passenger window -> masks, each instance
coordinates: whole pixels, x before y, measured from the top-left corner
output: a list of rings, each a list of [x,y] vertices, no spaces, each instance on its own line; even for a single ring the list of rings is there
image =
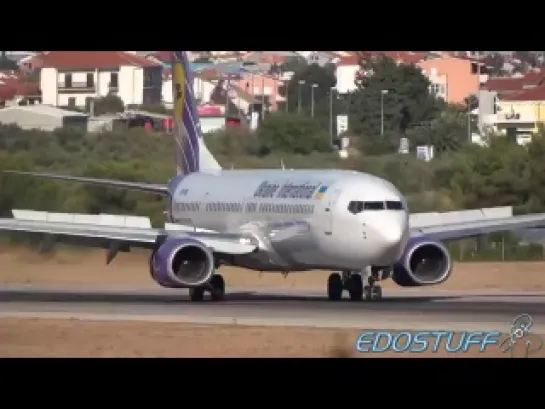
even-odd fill
[[[351,201],[348,206],[348,211],[352,213],[352,214],[356,214],[362,212],[363,210],[363,202],[359,201]]]
[[[403,210],[403,206],[402,202],[398,201],[386,201],[386,209],[393,210]]]
[[[384,210],[384,202],[380,202],[376,201],[378,202],[364,202],[364,210]]]

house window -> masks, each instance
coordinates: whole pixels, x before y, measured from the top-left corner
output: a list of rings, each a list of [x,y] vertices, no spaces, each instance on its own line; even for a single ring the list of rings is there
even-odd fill
[[[93,88],[94,86],[94,74],[90,73],[87,73],[86,80],[86,84],[87,88]]]
[[[117,88],[118,86],[118,73],[111,73],[110,76],[110,85],[109,83],[110,88]]]
[[[91,97],[86,97],[85,100],[85,111],[87,112],[91,112],[91,106],[93,98]]]
[[[67,73],[66,75],[65,73],[65,87],[67,88],[71,88],[72,86],[72,74]]]
[[[430,94],[435,95],[440,95],[444,94],[445,90],[445,85],[443,84],[432,84],[434,83],[430,84],[429,90]]]
[[[74,97],[69,97],[68,100],[68,106],[72,108],[75,108],[76,106],[76,98]]]

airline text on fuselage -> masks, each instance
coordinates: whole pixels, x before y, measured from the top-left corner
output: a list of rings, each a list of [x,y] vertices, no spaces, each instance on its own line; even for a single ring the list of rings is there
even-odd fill
[[[322,183],[310,183],[306,182],[302,184],[294,184],[290,182],[283,184],[282,186],[276,183],[272,183],[268,181],[263,181],[258,187],[254,195],[255,198],[280,198],[285,199],[289,198],[300,199],[311,199],[316,190]]]

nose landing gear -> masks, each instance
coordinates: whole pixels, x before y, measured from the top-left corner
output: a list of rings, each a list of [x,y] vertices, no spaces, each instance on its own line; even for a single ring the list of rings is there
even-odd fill
[[[367,280],[368,285],[363,286],[363,281],[362,272],[356,271],[343,271],[342,275],[336,272],[331,273],[328,279],[327,290],[329,300],[334,301],[338,301],[342,299],[342,294],[345,289],[348,293],[351,301],[359,301],[363,299],[370,301],[374,301],[382,299],[382,289],[376,282],[380,281],[380,269],[372,268]]]

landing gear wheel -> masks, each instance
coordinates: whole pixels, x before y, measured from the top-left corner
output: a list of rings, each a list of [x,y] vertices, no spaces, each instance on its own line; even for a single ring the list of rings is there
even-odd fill
[[[352,274],[349,278],[347,282],[347,289],[349,293],[350,300],[355,301],[359,301],[363,299],[363,283],[362,278],[360,274]]]
[[[198,302],[203,301],[204,297],[204,292],[205,292],[204,288],[200,287],[196,287],[194,288],[190,288],[189,290],[190,300],[196,302]]]
[[[364,290],[364,296],[366,300],[371,301],[377,301],[381,299],[382,299],[382,291],[381,287],[376,285],[371,285],[373,286],[365,286],[363,290]]]
[[[211,288],[210,291],[212,301],[222,301],[225,297],[225,282],[223,277],[219,274],[214,274],[211,279],[209,283]]]
[[[328,278],[327,289],[328,299],[332,301],[337,301],[341,300],[342,296],[343,288],[343,284],[342,279],[339,273],[331,273]]]
[[[374,300],[381,300],[382,298],[382,288],[379,286],[374,286],[373,288],[372,286],[371,297]]]

